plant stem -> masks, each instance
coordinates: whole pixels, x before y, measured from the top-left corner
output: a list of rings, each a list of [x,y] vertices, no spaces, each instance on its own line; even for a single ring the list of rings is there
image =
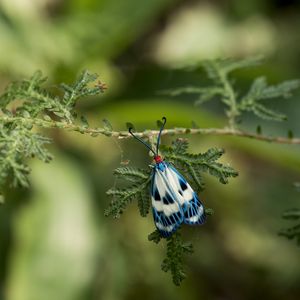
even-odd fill
[[[204,135],[227,136],[235,136],[249,138],[257,140],[276,143],[281,144],[300,144],[300,138],[276,137],[252,133],[253,132],[244,131],[232,128],[175,128],[171,129],[165,129],[162,133],[162,135],[174,135],[195,134]],[[106,129],[102,128],[92,128],[80,125],[57,121],[52,120],[50,121],[37,118],[36,119],[32,119],[21,117],[15,117],[1,116],[1,121],[7,123],[17,123],[19,122],[27,125],[31,125],[39,127],[48,129],[53,128],[59,128],[64,129],[70,131],[74,131],[79,132],[83,134],[88,134],[94,136],[101,134],[110,137],[115,137],[120,139],[125,138],[132,138],[128,131],[110,131]],[[159,134],[159,130],[146,130],[139,132],[135,132],[136,136],[144,138],[150,138]]]
[[[236,98],[234,90],[228,78],[226,73],[222,72],[222,70],[218,69],[217,69],[219,74],[219,78],[222,84],[228,98],[224,101],[227,106],[229,106],[229,110],[225,111],[229,119],[229,128],[234,129],[236,124],[236,118],[239,114],[236,103]]]

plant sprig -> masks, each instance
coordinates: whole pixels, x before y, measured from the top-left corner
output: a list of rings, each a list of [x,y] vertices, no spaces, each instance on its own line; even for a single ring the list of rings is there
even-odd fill
[[[109,137],[124,138],[130,138],[128,131],[115,131],[108,120],[104,120],[103,125],[92,129],[85,118],[81,116],[80,120],[77,119],[76,104],[81,98],[102,94],[106,88],[105,84],[99,81],[97,75],[86,71],[82,72],[73,84],[62,84],[58,87],[62,92],[61,96],[51,93],[49,89],[44,87],[46,79],[39,70],[31,78],[11,83],[0,97],[0,193],[4,185],[19,186],[28,186],[28,174],[30,170],[27,164],[27,158],[36,157],[47,163],[53,158],[45,146],[52,141],[43,134],[37,132],[37,128],[56,128],[71,131],[75,131],[95,137],[101,134]],[[265,79],[261,77],[254,81],[248,93],[239,99],[228,74],[237,69],[260,64],[260,58],[251,58],[244,60],[222,60],[206,61],[200,65],[205,68],[208,75],[215,84],[209,87],[186,87],[172,90],[171,94],[175,95],[183,93],[198,93],[200,98],[198,102],[207,101],[217,97],[228,107],[227,112],[231,128],[176,128],[164,130],[163,135],[195,134],[212,135],[230,135],[277,143],[294,144],[300,144],[300,139],[294,137],[290,131],[287,137],[275,137],[243,131],[235,128],[236,118],[242,111],[251,111],[262,117],[279,120],[284,118],[282,114],[275,113],[261,103],[261,100],[277,97],[289,97],[293,91],[299,87],[299,80],[288,81],[274,86],[268,86]],[[136,136],[150,138],[158,134],[158,130],[146,130],[142,132],[135,132]],[[198,64],[189,68],[199,68]],[[190,163],[188,167],[193,171]],[[214,170],[218,172],[217,165]]]
[[[164,258],[161,265],[161,269],[165,272],[170,272],[172,276],[173,283],[178,287],[187,276],[185,271],[184,264],[184,255],[193,253],[193,247],[192,243],[183,241],[180,231],[178,229],[171,237],[167,238],[166,244],[167,248],[166,253],[166,258]],[[152,241],[157,244],[162,240],[159,232],[157,230],[148,235],[148,241]]]
[[[228,183],[228,178],[235,177],[239,174],[231,167],[218,162],[218,159],[224,154],[224,150],[212,148],[203,153],[195,154],[188,153],[188,141],[184,139],[176,139],[170,147],[161,147],[161,151],[165,159],[175,164],[186,178],[192,179],[198,191],[204,189],[204,182],[202,176],[203,172],[207,172],[218,179],[220,183],[224,184]],[[151,168],[144,170],[127,166],[118,168],[114,171],[114,175],[120,180],[127,182],[127,186],[121,188],[115,187],[106,192],[112,199],[107,210],[105,211],[105,215],[117,218],[121,215],[129,204],[134,200],[137,202],[141,217],[146,217],[149,212],[151,203],[150,200],[150,192]],[[186,276],[184,269],[183,256],[192,252],[192,244],[183,242],[179,231],[167,239],[167,248],[166,257],[163,261],[161,267],[164,272],[171,272],[174,284],[179,285]],[[149,240],[158,243],[162,240],[159,231],[156,230],[148,236]],[[207,214],[211,214],[210,209]]]
[[[71,85],[64,84],[60,85],[63,93],[62,97],[52,95],[43,85],[47,79],[38,71],[29,79],[11,83],[0,97],[0,151],[1,155],[0,160],[0,193],[8,182],[13,187],[19,186],[28,187],[28,176],[30,169],[26,162],[28,158],[35,157],[47,163],[53,158],[44,145],[51,143],[51,139],[35,131],[34,125],[44,125],[58,122],[62,125],[75,125],[76,115],[74,108],[78,100],[83,97],[95,95],[101,93],[101,89],[93,84],[97,78],[97,74],[91,74],[86,71],[82,72],[75,82]]]
[[[132,202],[132,200],[137,199],[140,215],[144,218],[148,213],[150,208],[149,187],[151,177],[150,176],[150,171],[131,167],[119,167],[114,171],[114,175],[119,178],[129,181],[131,185],[124,188],[112,188],[107,191],[107,195],[112,196],[112,200],[109,206],[105,211],[105,216],[111,216],[118,219],[126,208],[128,204]]]
[[[189,70],[201,67],[206,71],[207,75],[213,83],[211,86],[205,87],[192,86],[176,88],[168,91],[164,91],[165,94],[169,94],[173,96],[177,96],[183,94],[193,94],[198,95],[195,104],[198,105],[216,98],[226,106],[226,116],[227,114],[230,129],[237,129],[237,118],[245,112],[251,112],[260,118],[268,120],[279,121],[285,120],[288,118],[283,114],[275,111],[271,109],[266,105],[264,100],[269,100],[275,98],[289,98],[295,90],[299,89],[300,85],[299,79],[285,81],[276,85],[268,85],[265,77],[259,77],[254,80],[248,91],[244,96],[240,96],[236,89],[230,76],[233,71],[242,68],[256,66],[261,63],[262,57],[259,56],[240,60],[228,59],[207,60],[187,67]]]
[[[83,116],[77,118],[76,104],[79,100],[88,96],[96,96],[102,94],[106,88],[105,84],[97,80],[97,75],[84,70],[73,84],[62,84],[58,87],[62,93],[54,94],[49,89],[44,87],[46,79],[41,72],[36,72],[31,78],[11,83],[0,97],[0,203],[3,203],[2,190],[8,184],[13,187],[20,186],[26,187],[29,185],[28,176],[30,169],[27,162],[29,158],[35,157],[47,163],[53,158],[45,146],[53,141],[44,134],[37,130],[54,128],[78,132],[95,137],[101,134],[108,137],[123,138],[130,138],[128,131],[115,131],[108,120],[104,119],[102,126],[91,128],[87,120]],[[199,95],[198,104],[218,97],[227,107],[226,112],[229,119],[230,128],[174,128],[163,130],[163,135],[201,134],[206,135],[227,135],[245,137],[270,142],[290,144],[300,144],[300,140],[289,133],[287,137],[274,137],[240,130],[236,128],[237,118],[243,111],[251,111],[261,117],[274,120],[284,119],[283,115],[273,112],[260,101],[278,97],[289,97],[293,91],[299,87],[299,80],[289,81],[273,86],[268,86],[265,79],[261,77],[255,80],[248,92],[243,97],[239,97],[229,76],[233,70],[257,64],[260,59],[249,59],[240,61],[226,60],[205,61],[203,65],[209,77],[214,84],[208,87],[186,87],[172,90],[172,94],[195,93]],[[197,190],[201,190],[205,187],[202,176],[204,172],[216,177],[221,183],[227,183],[229,178],[237,176],[237,172],[229,166],[221,164],[217,161],[224,153],[222,149],[212,148],[203,153],[197,154],[188,153],[188,144],[186,140],[178,139],[169,147],[162,147],[161,151],[166,158],[180,168],[187,178],[193,182]],[[144,217],[148,215],[151,205],[149,195],[149,189],[151,169],[144,170],[131,167],[121,167],[115,170],[115,175],[131,184],[123,188],[115,187],[106,192],[113,198],[104,215],[119,217],[133,200],[137,201],[140,215]],[[167,240],[167,255],[162,265],[162,270],[171,272],[174,283],[178,285],[185,277],[183,262],[183,255],[191,252],[191,246],[182,241],[179,231]],[[135,136],[151,139],[158,134],[158,130],[147,130],[140,132],[135,132]],[[156,233],[150,234],[149,239],[158,242],[162,239]],[[298,232],[296,227],[293,231],[294,236]]]
[[[233,168],[228,165],[224,165],[216,161],[224,154],[224,149],[210,148],[206,153],[195,154],[191,154],[187,152],[188,144],[187,140],[182,139],[178,139],[173,143],[173,147],[161,147],[161,150],[166,159],[171,162],[175,165],[181,170],[188,170],[188,177],[193,180],[199,191],[204,189],[201,173],[207,172],[211,175],[217,177],[220,182],[224,184],[228,183],[228,177],[236,177],[238,174]]]

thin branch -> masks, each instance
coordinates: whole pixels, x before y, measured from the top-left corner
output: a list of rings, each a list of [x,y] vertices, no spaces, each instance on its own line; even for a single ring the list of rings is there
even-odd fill
[[[277,137],[263,135],[235,129],[227,128],[175,128],[171,129],[165,129],[162,133],[162,135],[169,135],[192,134],[206,135],[225,136],[235,136],[249,138],[257,140],[281,144],[300,144],[300,138],[292,138],[276,136]],[[59,128],[64,129],[70,131],[74,131],[89,135],[96,136],[100,134],[108,136],[115,137],[120,139],[127,138],[132,138],[131,134],[127,131],[110,131],[104,128],[92,128],[84,126],[72,124],[64,122],[54,121],[49,121],[41,119],[32,119],[20,117],[15,117],[1,116],[1,121],[7,123],[12,123],[19,122],[24,124],[33,125],[43,128]],[[158,135],[159,130],[146,130],[139,132],[135,132],[135,135],[140,137],[147,138]]]
[[[229,119],[229,127],[233,129],[235,128],[236,124],[236,118],[239,114],[239,112],[237,108],[236,97],[234,90],[227,77],[227,75],[220,71],[219,71],[221,83],[223,84],[224,89],[226,92],[228,98],[227,102],[228,101],[230,107],[228,111],[227,109],[227,115]]]

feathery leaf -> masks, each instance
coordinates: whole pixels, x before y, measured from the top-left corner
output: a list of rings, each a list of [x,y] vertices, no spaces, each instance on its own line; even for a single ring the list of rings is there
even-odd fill
[[[119,218],[120,216],[126,208],[133,200],[137,200],[141,216],[145,216],[149,213],[150,203],[149,186],[151,177],[149,171],[131,167],[119,167],[114,171],[115,177],[123,179],[133,183],[125,188],[121,189],[117,188],[113,188],[107,191],[107,195],[114,197],[105,211],[105,216],[112,216],[115,218]]]
[[[290,97],[295,90],[299,89],[300,85],[300,80],[290,80],[274,85],[268,86],[265,77],[259,77],[255,79],[246,95],[242,97],[239,96],[230,77],[232,72],[238,69],[255,66],[262,62],[262,56],[257,56],[239,60],[235,59],[221,59],[207,60],[200,62],[194,64],[194,67],[189,65],[188,70],[197,70],[201,65],[214,84],[206,87],[199,86],[189,86],[176,88],[162,93],[177,96],[183,94],[196,94],[195,106],[211,100],[216,99],[223,103],[226,107],[225,113],[228,118],[229,124],[231,128],[235,128],[238,123],[237,119],[243,112],[248,111],[263,119],[277,121],[287,120],[285,115],[274,111],[260,101],[270,99],[282,97],[286,98]]]
[[[162,147],[162,151],[165,158],[173,163],[188,177],[193,179],[199,190],[203,190],[203,181],[200,175],[204,172],[207,172],[212,175],[218,178],[220,182],[224,184],[228,182],[228,177],[236,177],[238,174],[233,168],[227,165],[224,165],[216,161],[224,154],[224,149],[210,148],[207,152],[198,154],[193,154],[187,153],[187,145],[186,141],[176,140],[176,151],[171,147]],[[185,147],[179,147],[181,142]]]
[[[172,277],[174,284],[178,286],[181,284],[182,280],[186,278],[186,274],[184,270],[183,263],[183,257],[185,254],[189,254],[193,253],[193,249],[192,244],[188,243],[184,243],[181,237],[181,235],[178,230],[172,236],[167,239],[167,256],[163,261],[161,267],[163,271],[167,272],[171,272]]]
[[[275,112],[267,107],[261,103],[262,100],[276,98],[280,97],[287,98],[291,96],[293,91],[300,87],[300,80],[293,80],[285,81],[277,85],[269,86],[268,85],[265,77],[260,77],[255,79],[250,88],[248,92],[240,101],[238,106],[240,110],[245,111],[252,111],[256,115],[261,118],[269,120],[279,121],[286,120],[286,116],[280,113]]]
[[[62,98],[51,94],[48,90],[43,87],[46,79],[39,70],[31,78],[11,83],[0,97],[0,109],[1,109],[0,122],[0,193],[6,183],[13,186],[28,186],[28,175],[30,170],[26,162],[28,158],[36,157],[44,162],[48,162],[53,158],[45,146],[51,142],[50,139],[36,132],[33,127],[33,124],[42,124],[42,127],[51,127],[51,122],[56,121],[58,117],[62,123],[70,124],[74,123],[75,112],[74,107],[77,100],[82,97],[93,95],[102,93],[98,88],[90,87],[97,78],[95,74],[91,74],[85,71],[79,77],[73,85],[68,86],[64,84],[61,86],[65,92]],[[82,117],[83,127],[89,127],[88,123],[86,119]]]

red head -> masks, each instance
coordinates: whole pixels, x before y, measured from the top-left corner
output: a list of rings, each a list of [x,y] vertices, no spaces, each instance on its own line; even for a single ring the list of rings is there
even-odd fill
[[[162,156],[156,155],[155,154],[154,159],[157,164],[162,162],[164,160],[160,157]]]

